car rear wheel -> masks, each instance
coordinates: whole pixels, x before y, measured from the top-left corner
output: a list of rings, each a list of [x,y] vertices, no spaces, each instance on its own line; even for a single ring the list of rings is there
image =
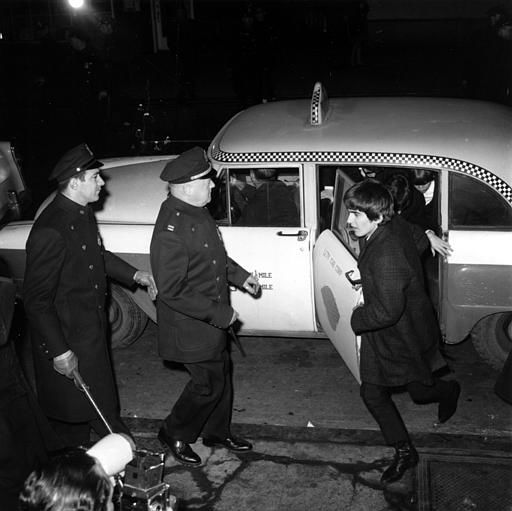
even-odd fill
[[[108,317],[111,327],[111,339],[112,349],[121,348],[126,347],[135,342],[142,333],[148,321],[148,316],[143,312],[129,295],[119,286],[111,284],[111,299],[108,313]]]
[[[512,312],[505,312],[491,315],[483,318],[476,324],[471,333],[471,339],[476,350],[484,360],[496,369],[501,370],[506,359],[512,347]]]

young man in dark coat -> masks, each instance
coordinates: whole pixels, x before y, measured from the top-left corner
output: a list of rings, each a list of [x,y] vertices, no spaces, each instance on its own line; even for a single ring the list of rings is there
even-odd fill
[[[82,144],[70,150],[59,160],[50,177],[59,183],[59,192],[35,222],[28,239],[26,249],[27,259],[24,283],[24,306],[30,325],[38,400],[66,447],[88,444],[91,426],[101,437],[108,432],[84,393],[78,389],[74,382],[76,371],[83,377],[99,407],[115,432],[129,433],[120,417],[117,394],[107,341],[107,319],[105,310],[107,295],[106,275],[129,287],[136,284],[146,286],[153,297],[157,293],[151,273],[138,270],[105,249],[98,231],[93,211],[87,204],[97,201],[103,184],[99,169],[102,165],[86,145]]]
[[[236,452],[249,451],[252,447],[249,442],[233,437],[230,430],[232,407],[231,363],[227,347],[226,329],[236,321],[238,314],[229,304],[228,281],[254,295],[258,292],[258,282],[254,277],[227,257],[220,233],[213,219],[205,207],[210,200],[213,183],[211,179],[212,171],[203,149],[195,147],[167,164],[160,177],[169,183],[170,195],[162,204],[156,223],[151,244],[151,264],[159,291],[157,306],[159,354],[165,359],[183,363],[191,378],[158,433],[159,440],[168,447],[177,461],[191,465],[200,465],[201,459],[190,447],[202,433],[203,443],[208,446],[221,446]]]
[[[391,398],[392,388],[404,386],[415,403],[439,403],[438,422],[444,423],[455,413],[461,386],[455,381],[445,381],[435,378],[432,373],[446,365],[439,351],[439,328],[433,308],[425,289],[421,262],[410,226],[398,215],[393,215],[393,199],[389,191],[380,183],[374,180],[365,180],[351,187],[343,198],[349,213],[347,222],[362,242],[362,249],[358,259],[364,302],[353,310],[351,325],[355,333],[361,336],[360,362],[361,398],[379,425],[387,444],[396,448],[393,462],[384,472],[381,479],[383,484],[399,480],[407,469],[417,465],[418,456],[401,417]]]

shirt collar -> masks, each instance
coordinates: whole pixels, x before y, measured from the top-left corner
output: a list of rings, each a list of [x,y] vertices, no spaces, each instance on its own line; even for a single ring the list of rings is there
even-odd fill
[[[57,194],[54,200],[57,205],[69,212],[74,213],[78,215],[88,215],[91,209],[89,205],[84,206],[75,202],[67,197],[61,193],[57,193]]]

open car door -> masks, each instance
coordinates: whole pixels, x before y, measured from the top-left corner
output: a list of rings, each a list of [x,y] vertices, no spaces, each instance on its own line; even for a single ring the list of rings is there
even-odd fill
[[[343,204],[343,195],[354,182],[338,168],[334,193],[333,214],[331,228],[323,231],[316,242],[313,253],[315,306],[318,319],[323,329],[341,356],[356,380],[360,383],[359,360],[360,337],[355,335],[350,325],[350,320],[353,309],[361,299],[361,291],[359,281],[359,273],[357,267],[357,257],[359,253],[359,242],[351,236],[346,226],[348,213]]]

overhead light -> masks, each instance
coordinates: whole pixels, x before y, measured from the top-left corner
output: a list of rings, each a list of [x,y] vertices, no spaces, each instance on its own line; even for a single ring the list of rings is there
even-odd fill
[[[68,0],[68,4],[71,5],[69,6],[75,9],[79,9],[83,7],[84,5],[84,0]]]

